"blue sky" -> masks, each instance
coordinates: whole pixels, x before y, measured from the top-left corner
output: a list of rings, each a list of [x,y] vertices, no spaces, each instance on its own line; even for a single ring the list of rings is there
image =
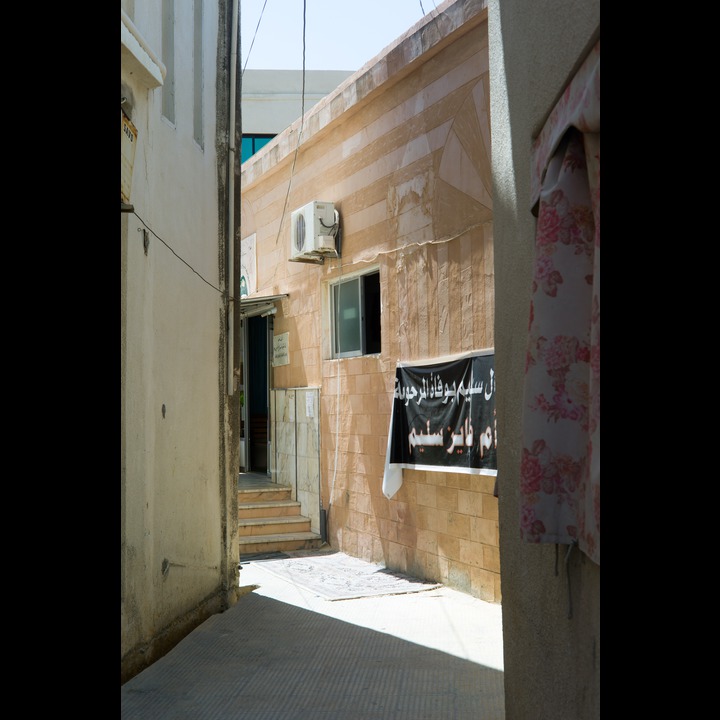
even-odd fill
[[[442,0],[240,0],[241,56],[244,69],[303,69],[303,5],[305,5],[305,70],[357,70],[440,4]]]

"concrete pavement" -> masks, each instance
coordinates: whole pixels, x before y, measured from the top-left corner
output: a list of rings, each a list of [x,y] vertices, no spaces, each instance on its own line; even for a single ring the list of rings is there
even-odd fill
[[[501,606],[483,601],[443,586],[418,593],[329,601],[264,569],[262,559],[241,562],[240,585],[248,589],[235,606],[206,620],[169,653],[121,687],[121,717],[125,720],[438,720],[504,720],[503,653]]]

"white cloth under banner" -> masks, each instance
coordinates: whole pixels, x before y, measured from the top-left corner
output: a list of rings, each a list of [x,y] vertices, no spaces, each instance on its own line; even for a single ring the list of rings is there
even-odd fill
[[[402,468],[497,476],[494,349],[485,349],[427,360],[397,363],[382,489],[386,499],[396,496],[403,483]]]
[[[383,493],[386,498],[390,499],[397,493],[401,486],[403,481],[402,472],[402,467],[396,464],[390,465],[390,458],[391,440],[393,429],[394,407],[394,403],[391,411],[385,464],[382,488]]]

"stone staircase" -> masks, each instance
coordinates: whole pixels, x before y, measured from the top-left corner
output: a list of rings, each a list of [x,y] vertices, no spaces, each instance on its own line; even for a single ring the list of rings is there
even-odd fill
[[[268,480],[246,479],[242,474],[238,483],[238,528],[240,559],[247,555],[290,550],[315,549],[320,547],[323,543],[321,536],[310,529],[311,523],[310,518],[301,515],[301,504],[291,499],[291,488],[273,483]]]

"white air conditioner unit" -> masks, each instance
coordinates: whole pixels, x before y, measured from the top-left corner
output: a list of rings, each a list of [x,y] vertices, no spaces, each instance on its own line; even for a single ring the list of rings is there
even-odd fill
[[[290,237],[290,260],[308,260],[316,262],[322,262],[324,257],[338,257],[336,242],[336,238],[339,228],[339,215],[331,202],[313,201],[292,212],[290,219],[291,230]]]

